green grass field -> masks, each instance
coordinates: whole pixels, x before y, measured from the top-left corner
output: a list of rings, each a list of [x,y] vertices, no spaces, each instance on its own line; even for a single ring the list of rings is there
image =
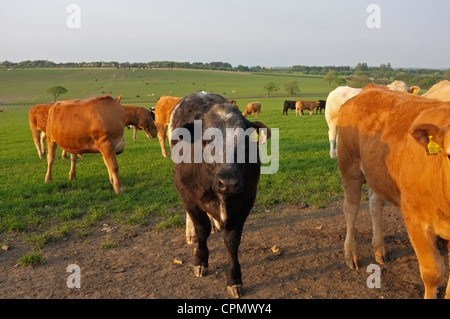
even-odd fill
[[[76,181],[68,182],[68,175],[71,161],[60,159],[60,149],[54,165],[53,182],[45,185],[46,160],[39,159],[31,137],[27,115],[32,103],[51,101],[51,96],[45,92],[47,88],[56,85],[63,85],[70,91],[61,98],[86,98],[102,94],[101,90],[113,96],[123,95],[123,102],[148,107],[153,106],[158,96],[163,95],[183,96],[201,89],[221,94],[230,99],[235,98],[242,111],[247,102],[259,100],[262,104],[262,111],[258,119],[271,128],[279,128],[279,171],[272,175],[261,175],[254,214],[276,214],[277,204],[296,204],[303,203],[315,207],[322,207],[342,196],[340,177],[336,161],[329,158],[327,127],[324,115],[317,115],[297,117],[291,109],[288,116],[282,116],[283,100],[288,99],[301,99],[283,97],[282,84],[288,81],[297,80],[305,100],[315,100],[326,97],[330,89],[320,77],[298,77],[291,75],[255,75],[225,72],[182,70],[137,70],[89,69],[81,70],[49,69],[0,71],[0,102],[26,103],[22,105],[0,105],[3,110],[0,115],[0,245],[13,245],[10,235],[20,233],[23,241],[29,243],[31,250],[38,251],[48,243],[70,235],[88,236],[92,227],[104,222],[123,224],[148,224],[151,228],[184,227],[184,212],[173,182],[172,161],[162,157],[157,139],[148,140],[142,132],[138,132],[137,141],[133,142],[131,130],[125,129],[126,146],[124,152],[118,156],[120,178],[125,192],[119,195],[115,194],[109,182],[107,170],[100,154],[87,154],[78,162]],[[264,98],[263,85],[271,81],[278,83],[281,88],[272,98]]]

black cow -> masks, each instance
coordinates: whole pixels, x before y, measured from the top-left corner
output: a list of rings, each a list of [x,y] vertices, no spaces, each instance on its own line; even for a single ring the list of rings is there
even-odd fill
[[[286,100],[284,101],[283,114],[283,115],[288,114],[288,109],[290,109],[295,110],[296,106],[295,107],[296,101],[292,101]]]
[[[324,100],[319,100],[319,102],[318,100],[319,104],[317,108],[316,109],[316,115],[318,110],[319,112],[320,110],[320,115],[323,109],[324,111],[326,106],[326,101]]]
[[[183,206],[194,225],[197,242],[194,267],[194,274],[198,277],[202,277],[207,270],[209,253],[207,245],[207,239],[211,232],[211,223],[208,214],[218,221],[223,232],[223,236],[228,255],[228,263],[226,271],[227,281],[227,293],[234,298],[239,298],[242,294],[242,285],[240,265],[238,259],[238,249],[245,220],[253,206],[255,201],[260,173],[259,149],[255,137],[255,133],[251,136],[247,135],[238,142],[239,138],[230,134],[230,129],[256,132],[247,128],[265,129],[265,137],[270,138],[270,130],[262,123],[249,121],[228,101],[219,95],[202,91],[186,96],[172,109],[170,121],[170,136],[171,154],[174,165],[174,175],[175,185],[181,198]],[[216,159],[212,161],[210,157],[221,153],[225,155],[228,149],[232,158],[221,161]],[[214,135],[207,136],[206,131],[212,128],[216,130]],[[238,146],[242,144],[244,140],[245,152],[238,152]],[[183,161],[176,157],[182,153],[191,155],[186,156]],[[224,145],[216,142],[222,139],[217,137],[218,133],[222,134]],[[244,159],[238,156],[245,154]],[[183,133],[190,132],[186,137]],[[200,159],[195,159],[200,154]]]

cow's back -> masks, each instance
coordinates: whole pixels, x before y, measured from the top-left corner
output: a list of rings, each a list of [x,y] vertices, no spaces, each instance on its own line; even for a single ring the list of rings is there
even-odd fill
[[[400,196],[398,176],[394,172],[399,172],[403,153],[408,151],[405,147],[411,125],[421,112],[434,106],[437,102],[406,93],[391,91],[386,88],[369,86],[360,93],[346,102],[341,108],[338,123],[339,130],[338,149],[338,159],[339,165],[344,174],[346,165],[355,160],[359,160],[361,168],[370,187],[385,200],[389,201],[399,206],[400,202]]]
[[[168,125],[171,111],[173,108],[182,98],[169,96],[161,96],[159,100],[157,102],[155,106],[155,122],[163,124]]]
[[[57,102],[50,108],[47,126],[47,134],[49,138],[57,143],[61,148],[73,153],[81,153],[98,152],[95,141],[101,142],[108,140],[113,143],[123,139],[123,130],[126,116],[124,108],[115,100],[109,96],[106,96],[85,101],[69,101]]]

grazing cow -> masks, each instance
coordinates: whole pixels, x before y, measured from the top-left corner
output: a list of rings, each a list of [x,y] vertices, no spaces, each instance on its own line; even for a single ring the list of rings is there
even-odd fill
[[[242,115],[245,116],[249,115],[253,113],[256,119],[261,111],[261,103],[259,102],[251,102],[247,104],[245,109]]]
[[[424,298],[436,298],[437,288],[443,278],[445,266],[436,244],[437,238],[450,241],[450,103],[428,99],[402,92],[394,92],[382,87],[367,86],[360,94],[349,100],[342,106],[339,119],[338,163],[344,185],[344,211],[347,221],[347,233],[345,241],[345,261],[352,268],[358,268],[355,235],[355,221],[361,197],[361,186],[366,181],[370,190],[369,201],[373,225],[373,244],[376,261],[383,264],[386,259],[382,226],[382,213],[384,201],[388,201],[401,208],[408,234],[418,259],[422,278],[425,286]],[[450,299],[450,280],[444,296]]]
[[[450,81],[446,80],[444,80],[439,82],[434,85],[425,93],[421,96],[428,98],[435,99],[445,102],[450,101]]]
[[[31,108],[28,114],[29,122],[30,129],[32,133],[32,137],[40,159],[43,159],[45,156],[46,148],[45,143],[48,112],[50,108],[53,104],[37,104]],[[66,151],[62,150],[62,158],[66,158]]]
[[[329,94],[326,101],[325,118],[329,128],[328,132],[330,145],[330,157],[335,159],[336,155],[336,140],[338,132],[337,131],[337,124],[339,113],[340,108],[346,101],[359,93],[363,89],[357,88],[352,88],[347,86],[338,87]],[[396,91],[401,91],[415,94],[419,91],[419,87],[415,86],[409,88],[403,81],[394,81],[390,85],[386,86],[391,90]]]
[[[118,101],[109,96],[101,97],[83,101],[66,101],[58,102],[51,106],[48,113],[47,130],[48,153],[47,158],[48,166],[45,181],[47,183],[52,181],[52,168],[55,155],[56,144],[64,150],[71,153],[71,168],[69,174],[69,180],[73,180],[76,175],[76,162],[77,158],[75,154],[94,153],[101,153],[108,169],[110,181],[113,186],[116,193],[122,193],[123,189],[118,177],[118,166],[116,158],[116,154],[123,152],[125,146],[124,131],[124,126],[126,113],[125,110]]]
[[[207,239],[211,232],[211,223],[208,215],[212,216],[214,220],[218,221],[223,231],[224,242],[228,253],[227,278],[227,293],[234,298],[239,298],[242,294],[242,283],[240,265],[238,259],[238,249],[245,220],[253,206],[255,201],[260,173],[260,164],[257,141],[239,134],[239,130],[245,131],[249,129],[254,132],[254,128],[265,128],[267,138],[271,137],[270,132],[265,125],[259,122],[250,122],[225,99],[217,94],[202,92],[198,92],[187,96],[172,110],[170,121],[170,134],[171,156],[174,163],[175,185],[181,198],[183,206],[194,225],[197,238],[194,272],[197,277],[204,276],[208,266],[208,256]],[[186,161],[175,160],[181,144],[183,148],[181,152],[189,154]],[[242,141],[246,150],[239,149],[237,145],[242,146]],[[187,138],[183,135],[183,131],[190,132]],[[220,154],[226,154],[226,161]],[[226,141],[221,144],[215,141]],[[199,155],[201,159],[195,160]]]
[[[319,103],[316,101],[304,101],[298,100],[295,105],[296,111],[295,109],[296,117],[299,113],[301,117],[302,113],[303,115],[303,110],[307,110],[309,111],[309,115],[312,115],[314,108],[316,108],[317,107]]]
[[[129,105],[122,105],[124,108],[126,113],[125,124],[126,126],[131,125],[133,126],[133,140],[136,141],[136,134],[138,129],[144,131],[147,137],[147,138],[156,137],[158,132],[151,115],[150,111],[142,107],[135,106]]]
[[[155,111],[155,124],[157,128],[158,133],[157,134],[159,141],[161,149],[162,155],[163,157],[167,157],[167,153],[165,147],[166,133],[167,127],[169,124],[170,115],[172,108],[183,98],[177,97],[168,96],[162,95],[158,100],[155,106],[154,113]]]
[[[324,100],[319,100],[318,103],[319,103],[316,109],[316,115],[319,110],[320,114],[322,114],[322,110],[325,110],[326,105],[326,101]]]
[[[296,101],[292,101],[286,100],[284,101],[283,110],[283,115],[288,114],[288,109],[290,109],[295,110],[296,106],[295,108]]]

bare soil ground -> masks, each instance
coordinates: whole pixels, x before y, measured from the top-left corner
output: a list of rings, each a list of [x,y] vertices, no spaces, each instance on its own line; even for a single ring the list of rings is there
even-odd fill
[[[244,285],[244,299],[410,299],[423,298],[423,289],[417,259],[411,246],[399,210],[391,206],[386,206],[384,220],[387,250],[389,262],[381,266],[381,288],[369,288],[366,281],[373,272],[367,272],[367,266],[375,263],[371,247],[371,223],[367,203],[363,203],[357,221],[357,240],[359,244],[360,270],[351,270],[344,263],[343,247],[346,230],[345,221],[340,202],[334,202],[324,209],[303,208],[296,206],[275,206],[272,211],[255,214],[251,213],[245,225],[240,250],[240,256]],[[208,276],[195,279],[192,268],[194,259],[192,246],[186,245],[184,229],[169,229],[156,231],[149,225],[137,226],[103,225],[81,240],[75,236],[45,246],[42,252],[46,260],[44,265],[32,267],[17,266],[18,258],[30,250],[18,240],[8,251],[0,250],[0,298],[42,299],[109,299],[113,298],[130,299],[168,299],[218,299],[227,298],[225,273],[226,257],[221,232],[212,234],[209,240],[210,262]],[[81,289],[68,289],[66,280],[70,275],[66,268],[71,264],[77,264],[81,270]],[[116,243],[113,247],[106,249],[101,245],[106,241]],[[271,251],[273,246],[280,248],[278,254]],[[441,299],[445,286],[444,282],[440,294]]]

